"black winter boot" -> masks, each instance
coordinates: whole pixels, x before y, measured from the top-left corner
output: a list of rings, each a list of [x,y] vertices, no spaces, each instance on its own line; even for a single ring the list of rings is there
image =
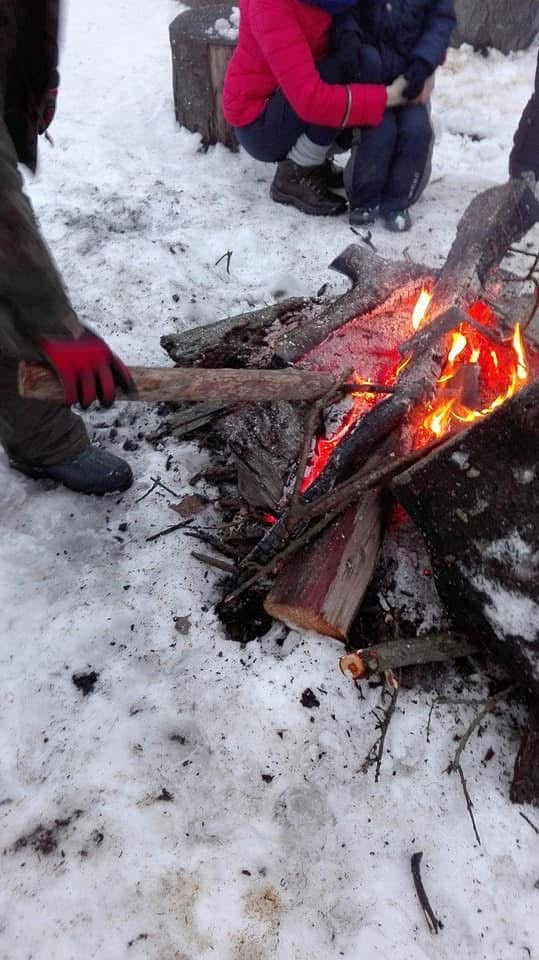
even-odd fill
[[[12,467],[35,479],[49,479],[56,480],[72,490],[82,493],[99,495],[126,490],[133,482],[133,474],[128,463],[113,454],[93,446],[88,446],[75,456],[58,464],[49,466],[26,463],[14,460],[10,461]]]
[[[270,195],[275,202],[292,205],[304,213],[317,216],[334,216],[342,214],[346,208],[346,200],[329,190],[325,178],[326,166],[303,167],[286,158],[278,164],[277,170],[270,189]]]

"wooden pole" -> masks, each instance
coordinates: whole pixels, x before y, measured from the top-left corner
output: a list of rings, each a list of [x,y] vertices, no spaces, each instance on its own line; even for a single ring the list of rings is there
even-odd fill
[[[266,401],[281,400],[298,401],[319,399],[337,386],[338,380],[330,373],[297,369],[273,370],[257,370],[231,369],[130,367],[137,393],[125,394],[119,391],[118,396],[121,400],[164,401],[168,402],[213,400],[236,403],[248,401]],[[53,369],[46,365],[23,362],[19,364],[19,394],[28,399],[63,402],[63,388]],[[346,389],[355,392],[364,391],[391,392],[391,388],[386,389],[375,385],[362,385],[350,384]]]

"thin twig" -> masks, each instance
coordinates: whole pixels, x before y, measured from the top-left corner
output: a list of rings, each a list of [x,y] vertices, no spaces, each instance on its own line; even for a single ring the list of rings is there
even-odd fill
[[[209,533],[198,528],[194,528],[185,531],[185,536],[197,539],[210,546],[230,559],[236,561],[239,555],[239,551],[223,542]]]
[[[146,542],[151,542],[156,540],[161,537],[165,536],[178,530],[184,527],[193,522],[193,518],[189,518],[174,525],[168,527],[155,534],[152,535],[146,538]]]
[[[473,804],[467,786],[462,767],[459,762],[458,766],[453,766],[452,770],[458,773],[461,783],[466,803],[467,809],[469,814],[476,839],[480,846],[481,842],[473,812]]]
[[[356,500],[367,490],[384,483],[408,469],[443,443],[445,440],[436,440],[399,458],[391,459],[387,462],[367,473],[360,471],[347,480],[336,486],[328,493],[315,499],[303,507],[298,518],[302,523],[316,518],[329,511],[341,508],[340,512]]]
[[[420,865],[423,854],[422,852],[415,852],[411,858],[411,870],[416,892],[428,926],[431,933],[438,934],[439,930],[443,928],[443,924],[436,917],[432,909],[423,884],[420,872]]]
[[[148,496],[158,487],[162,488],[172,496],[178,499],[180,495],[167,486],[161,481],[160,477],[149,477],[153,482],[151,487],[139,498],[134,502],[138,503],[141,502]]]
[[[486,715],[492,711],[500,700],[506,697],[514,690],[517,685],[513,684],[490,697],[486,702],[483,708],[472,721],[463,735],[460,739],[453,759],[450,763],[447,769],[448,773],[457,772],[461,782],[467,808],[478,844],[482,845],[473,813],[473,804],[467,786],[461,764],[461,760],[462,754],[473,732],[480,724]]]
[[[215,262],[215,266],[219,265],[226,257],[226,269],[228,275],[230,272],[230,264],[231,258],[233,251],[228,250]]]
[[[535,832],[537,834],[539,834],[539,829],[528,817],[524,812],[520,811],[519,810],[519,815],[528,823]]]
[[[320,420],[321,413],[338,395],[343,384],[353,372],[353,367],[346,370],[328,392],[311,406],[305,425],[304,439],[297,466],[294,486],[288,507],[288,513],[286,521],[286,526],[289,532],[293,529],[300,501],[302,487],[312,442]]]
[[[196,559],[206,564],[217,568],[229,574],[233,574],[236,569],[235,565],[217,558],[195,551],[191,551],[191,556]]]
[[[488,699],[485,703],[483,708],[472,721],[463,735],[460,739],[453,759],[448,768],[448,772],[456,770],[460,764],[462,754],[474,730],[479,726],[486,715],[492,711],[500,700],[504,699],[516,688],[517,684],[512,684]]]
[[[387,708],[382,711],[382,716],[375,712],[377,719],[377,725],[380,732],[380,736],[369,752],[362,766],[363,772],[366,772],[372,764],[376,764],[375,777],[375,784],[379,781],[382,760],[387,733],[391,719],[395,711],[396,703],[400,686],[400,671],[398,671],[398,683],[392,689],[390,702]]]

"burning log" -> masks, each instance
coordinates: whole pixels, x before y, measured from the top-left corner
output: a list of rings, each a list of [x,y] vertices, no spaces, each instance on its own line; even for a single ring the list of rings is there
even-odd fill
[[[485,419],[446,443],[393,482],[392,490],[424,534],[431,559],[438,591],[458,629],[478,638],[494,655],[504,662],[513,680],[525,686],[535,699],[539,692],[539,529],[533,495],[533,484],[539,459],[539,381],[535,381]]]
[[[413,413],[434,394],[451,346],[449,330],[462,321],[461,311],[478,297],[489,270],[498,265],[509,245],[522,236],[537,218],[539,207],[527,185],[510,181],[505,186],[486,191],[473,201],[461,220],[447,260],[436,281],[424,316],[437,326],[434,336],[424,339],[398,377],[394,394],[361,418],[336,448],[326,468],[305,494],[305,501],[311,501],[327,491],[333,484],[359,469],[386,438],[391,435],[395,452],[405,453],[414,445],[417,428],[413,422]],[[334,577],[315,602],[308,585],[317,581],[324,552],[316,545],[302,556],[301,576],[297,576],[297,558],[280,573],[265,605],[267,612],[300,626],[316,622],[325,624],[324,632],[332,636],[345,636],[360,606],[374,567],[376,552],[371,547],[382,538],[373,535],[374,525],[381,529],[382,517],[380,512],[373,518],[371,505],[371,519],[367,526],[370,549],[363,552],[360,563],[355,565],[354,601],[346,604],[346,622],[340,605],[334,623],[329,620],[324,596],[348,596],[351,590],[347,584],[348,567],[340,565],[338,553],[346,553],[346,538],[334,541],[326,534],[326,542],[331,544],[331,567]],[[246,560],[251,563],[267,562],[275,546],[280,549],[286,526],[286,518],[275,525]],[[460,387],[469,389],[472,377],[463,378]],[[361,514],[361,504],[356,509]]]

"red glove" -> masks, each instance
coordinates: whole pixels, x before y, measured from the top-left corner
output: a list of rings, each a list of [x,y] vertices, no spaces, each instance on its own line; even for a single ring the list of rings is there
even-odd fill
[[[126,392],[132,392],[136,389],[129,370],[112,352],[103,340],[88,330],[78,339],[49,339],[45,337],[39,339],[39,346],[63,383],[65,404],[70,405],[79,401],[84,410],[98,397],[103,406],[109,406],[114,402],[116,384]]]
[[[57,87],[48,91],[47,90],[38,126],[38,132],[40,135],[46,132],[53,120],[56,110],[58,91]]]

